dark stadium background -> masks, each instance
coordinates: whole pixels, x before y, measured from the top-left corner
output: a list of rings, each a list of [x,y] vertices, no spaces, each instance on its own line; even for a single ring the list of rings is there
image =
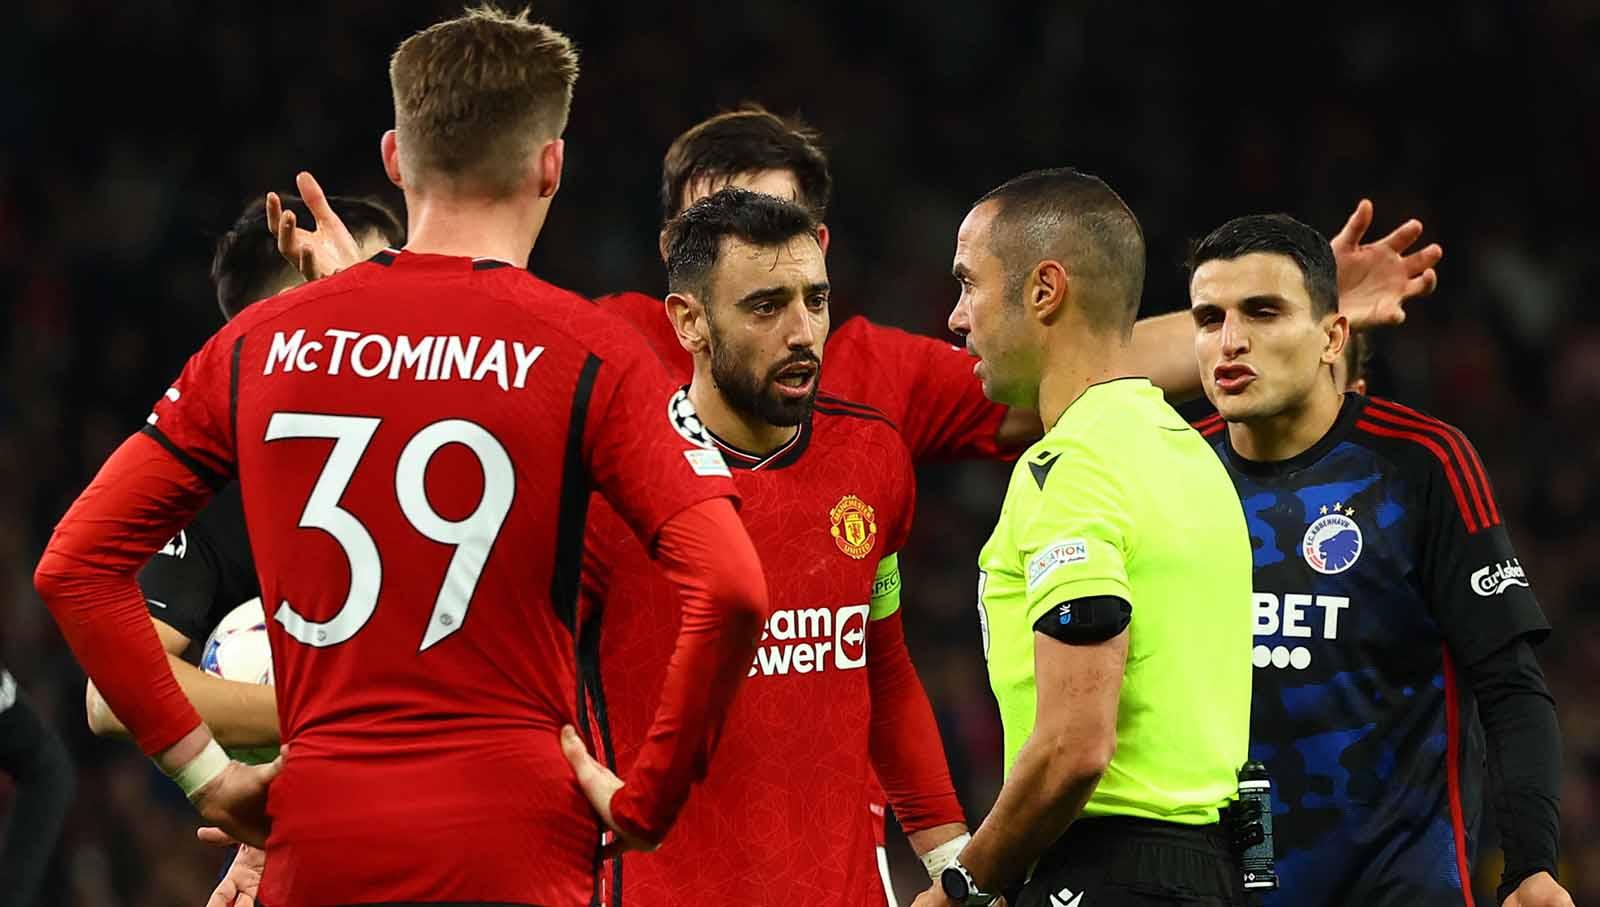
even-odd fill
[[[1600,714],[1588,700],[1600,661],[1600,429],[1600,310],[1587,294],[1600,287],[1595,203],[1600,160],[1600,7],[1588,0],[1412,5],[1290,4],[1218,17],[1219,4],[777,2],[620,4],[543,2],[535,10],[577,39],[585,60],[570,127],[565,182],[532,264],[545,277],[588,293],[663,286],[655,249],[659,156],[681,128],[745,98],[806,117],[823,130],[836,172],[831,265],[839,323],[851,312],[938,335],[956,292],[947,274],[955,229],[972,198],[1022,169],[1071,163],[1103,175],[1139,213],[1151,242],[1145,311],[1158,314],[1186,303],[1179,264],[1186,242],[1233,214],[1283,209],[1331,233],[1363,194],[1376,200],[1379,232],[1415,214],[1446,249],[1438,295],[1412,307],[1407,325],[1379,336],[1374,389],[1460,424],[1478,444],[1555,633],[1542,652],[1565,731],[1564,875],[1580,903],[1600,897]],[[311,168],[332,191],[397,197],[381,176],[376,141],[390,120],[385,58],[404,35],[461,7],[453,2],[276,4],[23,0],[6,5],[0,41],[0,343],[0,643],[6,663],[67,737],[80,766],[81,788],[43,903],[140,907],[202,904],[219,857],[192,841],[193,814],[130,745],[95,741],[83,727],[82,677],[30,587],[30,572],[55,520],[111,448],[140,425],[152,401],[219,320],[205,273],[213,240],[245,202]],[[905,564],[907,625],[972,818],[979,819],[998,786],[999,729],[978,654],[973,558],[1003,495],[1003,466],[929,468],[923,475],[917,531]],[[920,866],[898,853],[902,898],[918,888]]]

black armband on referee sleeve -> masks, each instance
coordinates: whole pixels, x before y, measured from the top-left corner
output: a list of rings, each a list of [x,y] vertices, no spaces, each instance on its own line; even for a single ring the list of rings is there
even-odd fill
[[[1110,640],[1125,630],[1131,619],[1132,604],[1119,597],[1106,595],[1074,599],[1055,606],[1040,617],[1033,626],[1033,630],[1068,644],[1092,644]]]

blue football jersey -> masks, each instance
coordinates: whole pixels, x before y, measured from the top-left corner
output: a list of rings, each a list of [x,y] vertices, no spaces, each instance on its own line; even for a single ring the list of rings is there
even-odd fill
[[[1281,888],[1265,900],[1269,905],[1471,905],[1470,868],[1476,849],[1485,766],[1483,732],[1461,670],[1525,634],[1541,635],[1549,629],[1510,543],[1481,462],[1463,433],[1438,420],[1390,402],[1348,393],[1334,427],[1313,447],[1286,462],[1253,462],[1233,452],[1219,416],[1196,425],[1216,447],[1238,489],[1254,548],[1254,674],[1251,757],[1266,764],[1274,786],[1275,835]]]

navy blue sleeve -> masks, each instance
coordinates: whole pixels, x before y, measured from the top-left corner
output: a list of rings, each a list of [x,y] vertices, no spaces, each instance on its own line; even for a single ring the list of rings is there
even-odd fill
[[[1466,668],[1522,636],[1537,644],[1550,630],[1500,516],[1486,472],[1470,443],[1457,434],[1462,456],[1436,460],[1423,489],[1426,518],[1420,568],[1424,594],[1431,612],[1457,661]]]
[[[223,617],[240,603],[259,596],[259,585],[248,543],[238,485],[234,482],[217,495],[192,522],[155,555],[137,577],[152,616],[193,640],[205,640]]]

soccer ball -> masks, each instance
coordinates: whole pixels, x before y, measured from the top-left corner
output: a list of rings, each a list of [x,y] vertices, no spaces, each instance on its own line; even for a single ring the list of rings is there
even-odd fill
[[[238,606],[226,615],[209,636],[202,651],[199,667],[208,674],[232,681],[270,685],[274,684],[273,669],[263,606],[259,598],[254,598]],[[239,761],[251,764],[270,762],[278,755],[277,747],[229,750],[229,755]]]

